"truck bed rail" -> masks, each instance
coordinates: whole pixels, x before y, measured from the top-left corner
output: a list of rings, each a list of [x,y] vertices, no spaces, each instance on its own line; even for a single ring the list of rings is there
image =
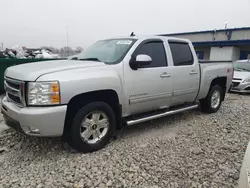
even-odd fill
[[[210,60],[199,60],[199,63],[230,63],[234,62],[230,60],[222,60],[218,61]]]

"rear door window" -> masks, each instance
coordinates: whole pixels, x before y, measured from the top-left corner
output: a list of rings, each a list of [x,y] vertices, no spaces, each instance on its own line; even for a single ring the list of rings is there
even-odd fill
[[[169,42],[170,47],[173,59],[174,66],[182,66],[193,65],[194,62],[193,55],[190,48],[188,43],[176,42]]]

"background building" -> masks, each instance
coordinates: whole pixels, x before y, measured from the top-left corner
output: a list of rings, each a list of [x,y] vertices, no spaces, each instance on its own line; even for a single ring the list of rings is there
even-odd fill
[[[165,36],[170,36],[190,39],[192,41],[197,53],[198,59],[215,60],[231,60],[233,61],[241,59],[250,59],[250,27],[244,27],[242,28],[232,28],[216,30],[198,31],[193,32],[177,33],[162,35]]]

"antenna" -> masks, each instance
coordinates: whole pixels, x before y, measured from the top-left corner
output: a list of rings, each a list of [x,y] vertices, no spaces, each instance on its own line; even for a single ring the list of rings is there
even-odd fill
[[[130,35],[131,37],[136,35],[134,33],[133,31]]]
[[[214,42],[216,38],[216,33],[217,31],[215,27],[213,34],[213,38]]]

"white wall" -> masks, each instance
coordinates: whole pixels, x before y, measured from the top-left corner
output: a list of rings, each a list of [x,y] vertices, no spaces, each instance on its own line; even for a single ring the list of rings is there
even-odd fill
[[[232,61],[234,61],[239,60],[240,56],[240,48],[236,47],[233,47]]]
[[[217,47],[211,47],[210,54],[210,60],[227,60],[234,61],[239,59],[240,52],[239,48],[235,47],[221,47],[223,48]]]
[[[250,30],[244,30],[240,31],[234,31],[232,32],[232,36],[231,40],[237,40],[250,39]]]
[[[191,34],[175,35],[174,37],[182,38],[191,40],[193,42],[210,41],[214,40],[213,39],[213,34],[211,33],[200,33],[196,34]]]

